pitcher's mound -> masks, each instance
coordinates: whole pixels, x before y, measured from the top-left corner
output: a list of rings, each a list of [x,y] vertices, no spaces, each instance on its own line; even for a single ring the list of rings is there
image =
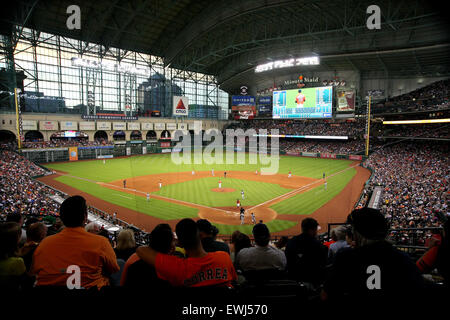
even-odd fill
[[[214,192],[233,192],[236,190],[232,188],[213,188],[215,189],[210,189]]]

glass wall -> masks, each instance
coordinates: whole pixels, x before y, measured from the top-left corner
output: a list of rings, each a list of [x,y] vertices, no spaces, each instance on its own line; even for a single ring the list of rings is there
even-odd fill
[[[161,57],[114,48],[106,50],[103,46],[24,28],[14,53],[15,71],[23,70],[27,78],[24,81],[24,90],[27,95],[28,112],[52,112],[54,105],[58,112],[66,112],[85,113],[88,103],[88,92],[98,112],[122,112],[126,110],[139,115],[150,115],[151,111],[157,110],[164,116],[172,116],[172,95],[186,95],[189,99],[189,104],[201,108],[217,109],[217,118],[222,119],[227,118],[228,106],[228,94],[219,89],[215,77],[208,75],[169,68],[165,68]],[[6,57],[0,55],[0,67],[7,67]]]

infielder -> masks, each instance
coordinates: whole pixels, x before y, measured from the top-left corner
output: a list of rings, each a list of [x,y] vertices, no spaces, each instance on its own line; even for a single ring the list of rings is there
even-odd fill
[[[123,180],[123,188],[126,188],[126,180]]]
[[[288,176],[288,178],[291,178],[292,174],[291,175],[291,171],[289,171]]]
[[[221,180],[219,180],[218,185],[219,185],[219,189],[221,189],[222,184]]]
[[[241,207],[240,206],[240,201],[238,198],[236,204],[237,208]]]
[[[241,194],[243,201],[244,199],[244,192],[245,191],[241,190]]]
[[[256,218],[253,212],[251,214],[251,219],[253,224],[256,224]]]
[[[162,186],[162,181],[160,179],[159,183],[159,187],[161,190]]]
[[[214,176],[214,169],[211,170],[212,176]]]
[[[195,171],[193,169],[192,171],[192,175],[195,175]]]
[[[327,181],[325,181],[324,185],[324,189],[327,190]]]
[[[148,193],[146,194],[147,202],[150,200],[150,194]]]
[[[240,210],[240,215],[241,225],[245,224],[244,223],[245,217],[245,210],[242,206]]]

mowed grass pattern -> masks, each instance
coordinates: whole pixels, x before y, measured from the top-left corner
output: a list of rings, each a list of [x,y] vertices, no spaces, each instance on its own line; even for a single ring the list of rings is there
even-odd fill
[[[154,192],[156,194],[167,197],[212,207],[224,207],[235,206],[238,198],[241,202],[242,206],[252,206],[274,198],[288,192],[293,189],[284,188],[276,184],[230,178],[218,178],[210,177],[164,186],[161,191]],[[215,192],[211,190],[218,187],[218,179],[222,179],[222,188],[234,188],[235,192]],[[242,199],[241,190],[244,190],[244,200]]]
[[[326,191],[324,185],[320,185],[306,192],[294,196],[286,200],[280,202],[270,207],[279,214],[294,214],[307,215],[311,214],[339,194],[355,175],[356,173],[356,168],[351,168],[337,175],[327,179],[327,189]]]
[[[230,171],[246,171],[253,172],[267,166],[260,163],[254,164],[249,164],[251,155],[247,154],[241,154],[244,158],[245,164],[237,164],[237,155],[235,155],[235,164],[193,164],[181,164],[177,165],[172,162],[170,154],[155,154],[149,155],[136,156],[125,158],[107,159],[105,164],[100,160],[79,161],[60,163],[50,163],[45,165],[46,167],[67,172],[72,175],[79,177],[87,178],[95,181],[108,182],[116,180],[152,174],[173,172],[210,171],[213,167],[216,172],[225,170]],[[286,174],[290,171],[295,175],[321,179],[324,172],[327,176],[340,171],[348,167],[351,161],[347,160],[323,159],[319,158],[306,158],[290,156],[279,156],[279,174]]]
[[[151,199],[147,202],[146,196],[136,195],[110,189],[102,186],[98,184],[66,176],[59,176],[56,180],[101,199],[113,204],[133,210],[165,220],[178,219],[182,217],[197,217],[198,209],[172,203],[161,200]]]

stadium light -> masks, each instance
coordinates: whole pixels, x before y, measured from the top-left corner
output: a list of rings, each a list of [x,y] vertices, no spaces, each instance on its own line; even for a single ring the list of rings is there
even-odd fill
[[[450,119],[448,118],[446,119],[433,119],[415,120],[407,120],[389,121],[383,121],[383,124],[388,124],[386,125],[393,124],[416,124],[435,123],[446,123],[450,122]]]

